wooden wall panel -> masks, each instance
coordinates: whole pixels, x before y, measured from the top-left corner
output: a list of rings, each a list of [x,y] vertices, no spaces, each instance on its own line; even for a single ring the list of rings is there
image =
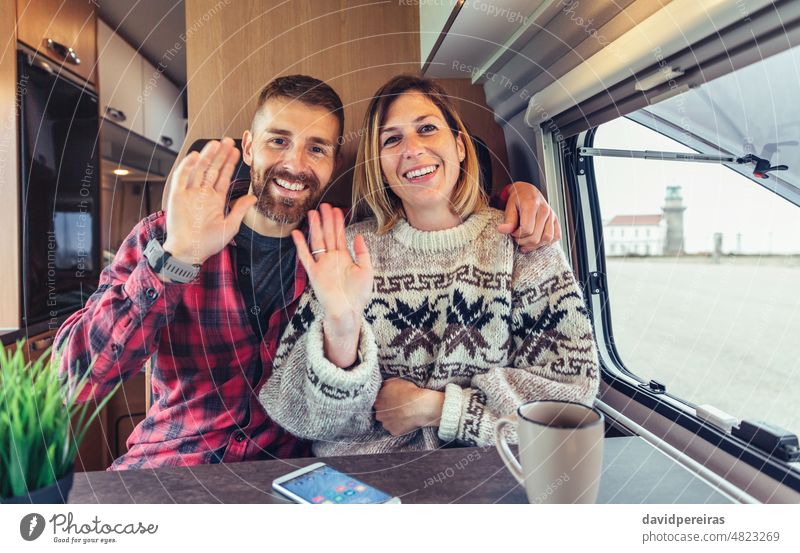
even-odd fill
[[[510,174],[504,135],[501,127],[495,122],[492,110],[487,106],[482,85],[473,85],[469,79],[438,79],[455,102],[457,110],[472,134],[481,138],[489,147],[492,159],[493,188],[496,193],[504,186],[510,183]]]
[[[5,207],[3,216],[0,220],[0,236],[4,237],[0,242],[0,262],[4,268],[0,273],[0,328],[15,329],[19,327],[20,319],[20,289],[19,272],[20,262],[19,239],[20,234],[19,203],[18,155],[17,136],[18,132],[16,88],[16,63],[15,0],[0,0],[0,196]]]
[[[418,73],[420,65],[419,42],[419,6],[412,3],[374,3],[363,0],[342,0],[271,2],[260,0],[193,0],[186,3],[188,95],[189,129],[185,148],[196,139],[228,135],[239,137],[250,124],[259,91],[267,82],[280,75],[303,73],[325,80],[340,94],[345,105],[344,170],[340,180],[332,189],[328,199],[340,203],[349,203],[351,172],[364,111],[371,96],[388,78],[400,73]],[[477,108],[472,102],[485,106],[482,89],[472,86],[467,80],[446,82],[448,89],[460,95],[468,123],[475,133],[487,140],[503,161],[493,173],[500,174],[506,158],[502,133],[485,107]]]

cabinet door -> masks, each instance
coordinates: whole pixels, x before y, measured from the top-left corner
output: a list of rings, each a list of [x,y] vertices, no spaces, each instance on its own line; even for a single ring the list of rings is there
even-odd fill
[[[149,139],[176,152],[180,150],[184,137],[183,107],[178,87],[173,84],[166,76],[148,62],[144,62],[143,94],[145,129],[144,135]]]
[[[141,135],[144,135],[144,122],[142,102],[143,60],[134,49],[102,21],[98,21],[98,40],[97,47],[98,53],[99,93],[101,105],[101,115],[112,121]]]
[[[96,63],[96,18],[95,5],[85,0],[17,0],[18,39],[53,60],[63,64],[63,67],[96,84],[94,68]],[[71,63],[72,56],[67,55],[66,48],[73,48],[74,57],[80,60],[79,64]],[[52,46],[48,46],[48,38],[52,41]]]
[[[57,330],[53,329],[34,336],[29,337],[26,342],[24,348],[24,352],[26,359],[32,362],[40,358],[47,350],[53,346],[55,335]]]

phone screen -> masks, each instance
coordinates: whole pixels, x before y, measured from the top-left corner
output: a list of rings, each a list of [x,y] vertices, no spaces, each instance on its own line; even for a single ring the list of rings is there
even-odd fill
[[[383,503],[392,498],[389,494],[368,485],[353,477],[326,465],[282,483],[281,486],[312,504],[336,503],[347,504],[360,504]]]

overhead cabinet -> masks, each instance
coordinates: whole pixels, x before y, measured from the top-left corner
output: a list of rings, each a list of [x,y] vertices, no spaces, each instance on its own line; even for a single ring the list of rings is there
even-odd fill
[[[183,104],[179,88],[158,68],[147,61],[131,46],[101,20],[98,24],[98,47],[101,112],[104,118],[140,135],[174,152],[179,151],[185,136],[185,121],[183,117]]]
[[[98,21],[98,41],[101,114],[108,119],[141,135],[145,135],[142,100],[143,66],[144,61],[130,45],[103,22]]]
[[[144,135],[152,141],[177,152],[180,148],[185,134],[182,102],[179,89],[162,73],[155,67],[148,62],[144,61],[143,68]]]
[[[17,30],[18,40],[91,83],[96,83],[94,69],[96,62],[96,18],[95,5],[91,2],[84,0],[17,0]]]

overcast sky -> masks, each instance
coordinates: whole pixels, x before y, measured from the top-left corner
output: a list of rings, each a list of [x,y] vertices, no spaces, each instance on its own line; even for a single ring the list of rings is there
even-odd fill
[[[741,253],[759,254],[776,253],[800,253],[800,208],[722,165],[666,161],[595,157],[594,162],[603,220],[607,221],[616,215],[661,214],[667,186],[679,185],[683,196],[685,249],[687,253],[708,252],[713,249],[713,233],[723,232],[723,252],[735,252],[737,248],[737,234],[741,234]],[[604,148],[692,152],[692,150],[639,124],[624,118],[600,126],[593,147]]]

